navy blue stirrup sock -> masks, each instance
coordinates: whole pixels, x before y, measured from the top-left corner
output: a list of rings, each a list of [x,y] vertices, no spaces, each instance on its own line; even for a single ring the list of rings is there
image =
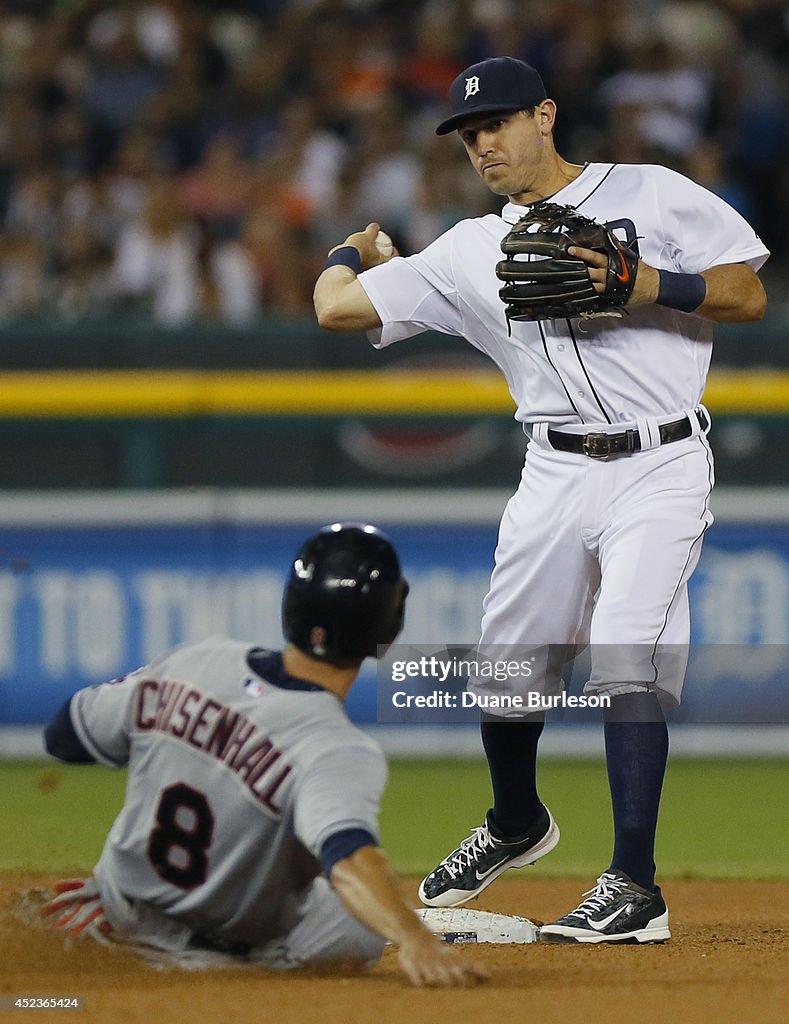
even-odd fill
[[[488,819],[495,833],[502,838],[523,835],[542,813],[542,805],[536,789],[536,762],[538,742],[544,726],[543,719],[508,721],[485,716],[481,723],[481,736],[490,771],[494,803]]]
[[[655,874],[654,849],[659,807],[668,753],[668,731],[661,707],[654,693],[646,691],[612,697],[610,708],[604,711],[604,728],[606,759],[614,822],[614,847],[611,868],[623,872],[648,891],[653,891]]]

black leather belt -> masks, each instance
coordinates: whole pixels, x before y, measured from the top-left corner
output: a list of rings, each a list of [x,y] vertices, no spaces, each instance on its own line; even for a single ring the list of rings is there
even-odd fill
[[[642,447],[638,429],[629,429],[617,433],[591,432],[584,434],[572,434],[549,428],[547,432],[548,441],[555,450],[585,455],[591,458],[603,458],[640,451]],[[693,433],[693,425],[689,415],[680,419],[659,425],[658,428],[661,445],[690,437]],[[699,409],[694,412],[703,431],[707,430],[709,422],[703,410]]]

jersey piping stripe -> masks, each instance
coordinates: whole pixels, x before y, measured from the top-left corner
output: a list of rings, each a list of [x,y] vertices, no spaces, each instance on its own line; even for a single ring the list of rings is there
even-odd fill
[[[573,343],[574,349],[579,363],[591,390],[595,400],[606,420],[610,424],[613,422],[603,405],[601,400],[593,384],[581,355],[575,333],[570,320],[568,318],[567,324]]]
[[[561,374],[551,358],[548,350],[547,341],[541,321],[537,321],[546,357],[549,363],[556,373],[571,405],[577,416],[578,415],[582,423],[586,422],[574,402]]]
[[[576,204],[574,204],[576,210],[591,197],[604,183],[618,164],[614,163],[598,183],[589,193],[586,197]]]
[[[689,545],[688,553],[673,594],[667,605],[663,624],[654,643],[651,659],[654,671],[653,683],[657,682],[659,673],[655,660],[660,639],[667,627],[670,611],[679,592],[682,580],[696,545],[701,542],[709,524],[704,522],[700,532]],[[713,488],[712,475],[711,450],[706,438],[701,434],[700,441],[705,449],[708,468],[708,489],[704,501],[704,513],[708,512],[711,493]]]

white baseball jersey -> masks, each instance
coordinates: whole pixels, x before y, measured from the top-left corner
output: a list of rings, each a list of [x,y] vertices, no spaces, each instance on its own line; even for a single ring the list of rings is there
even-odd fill
[[[619,693],[653,687],[669,707],[679,703],[690,634],[687,583],[697,563],[705,530],[712,523],[708,500],[713,482],[713,459],[705,436],[709,418],[694,411],[701,401],[711,357],[713,324],[704,318],[653,304],[635,306],[621,318],[569,319],[507,323],[495,266],[502,258],[500,241],[525,210],[508,202],[501,214],[461,221],[416,256],[393,259],[358,276],[383,324],[368,336],[380,348],[429,329],[462,336],[500,366],[517,407],[515,415],[532,435],[521,480],[502,517],[490,589],[484,603],[480,646],[517,662],[525,647],[592,645],[592,673],[586,691]],[[758,271],[769,252],[743,218],[718,197],[683,176],[663,167],[594,163],[551,198],[607,225],[651,266],[675,272],[698,273],[716,265],[746,262]],[[638,431],[640,450],[602,460],[555,449],[547,435],[551,425],[567,433]],[[687,418],[685,438],[662,444],[659,426]],[[484,681],[469,688],[490,689]]]
[[[288,934],[304,915],[312,884],[321,869],[316,859],[325,840],[343,829],[362,829],[377,838],[379,804],[386,777],[386,765],[380,749],[348,720],[341,700],[324,689],[293,690],[267,681],[249,665],[250,644],[215,637],[173,650],[121,680],[78,691],[69,708],[74,728],[87,751],[107,766],[130,765],[125,805],[112,826],[95,873],[109,919],[123,930],[133,919],[138,900],[179,924],[225,940],[258,944]]]
[[[513,322],[510,338],[494,266],[502,259],[500,240],[527,210],[508,202],[500,214],[461,221],[417,255],[395,259],[360,274],[358,278],[383,322],[382,328],[368,334],[376,347],[383,347],[429,329],[464,337],[500,366],[517,406],[516,418],[522,422],[606,424],[632,422],[643,416],[662,416],[694,408],[701,400],[711,355],[713,325],[710,321],[655,305],[636,306],[622,318]],[[587,163],[580,175],[550,199],[554,202],[572,205],[585,215],[608,224],[617,235],[636,248],[643,260],[654,268],[695,274],[718,264],[747,262],[758,271],[769,252],[742,217],[717,196],[674,171],[658,166]]]

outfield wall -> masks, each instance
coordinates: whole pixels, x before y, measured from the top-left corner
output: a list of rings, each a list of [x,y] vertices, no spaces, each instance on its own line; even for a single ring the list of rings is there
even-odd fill
[[[487,587],[498,523],[507,495],[499,491],[437,492],[215,491],[181,493],[11,494],[0,497],[0,755],[40,751],[37,727],[78,687],[122,675],[171,645],[218,632],[276,647],[281,643],[279,611],[282,580],[292,553],[306,534],[333,519],[364,519],[380,525],[394,539],[412,587],[403,642],[414,644],[471,644],[476,640],[482,599]],[[715,494],[716,524],[707,537],[699,567],[692,581],[693,639],[685,702],[676,716],[692,752],[789,754],[789,665],[789,490],[739,490]],[[443,729],[377,727],[374,667],[371,663],[347,702],[353,719],[381,734],[390,753],[476,754],[479,748],[475,732],[460,726]],[[565,748],[586,756],[599,751],[598,731],[562,725],[546,733],[546,750]]]

